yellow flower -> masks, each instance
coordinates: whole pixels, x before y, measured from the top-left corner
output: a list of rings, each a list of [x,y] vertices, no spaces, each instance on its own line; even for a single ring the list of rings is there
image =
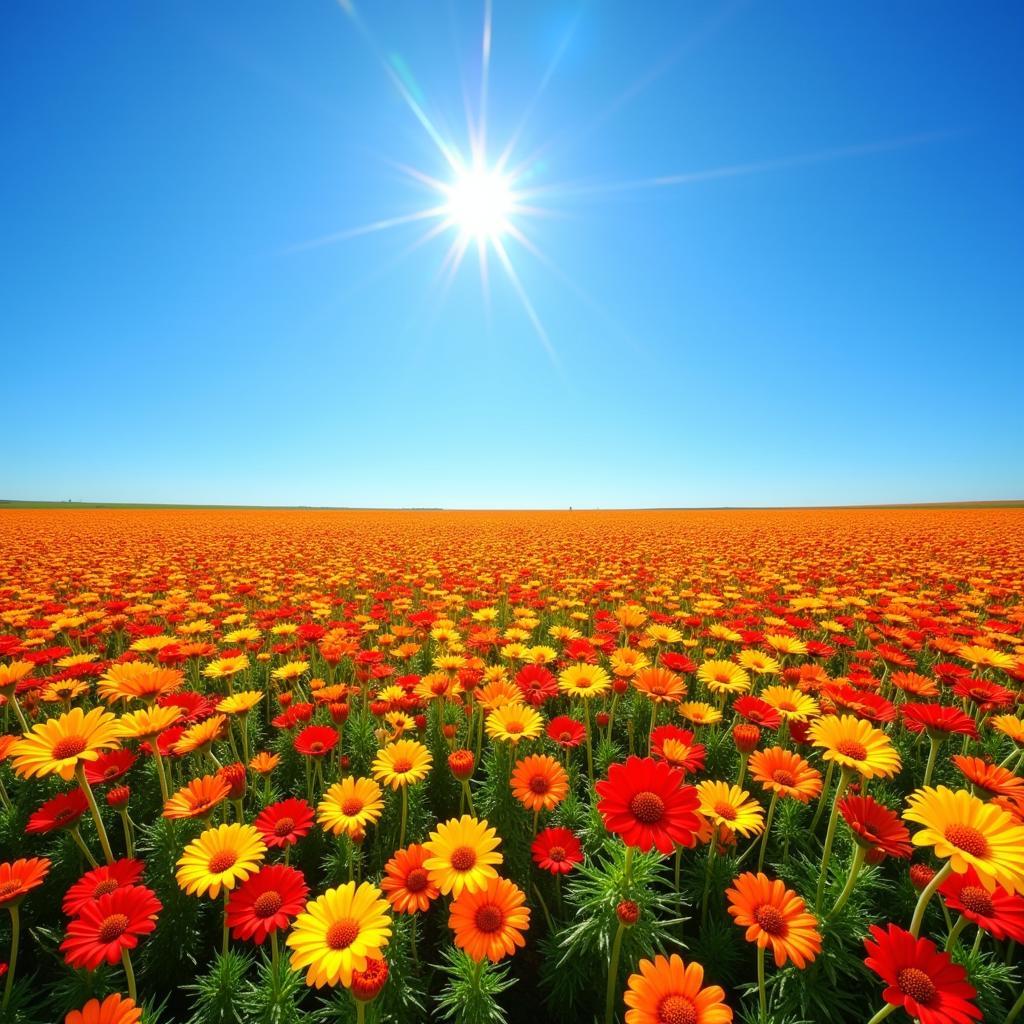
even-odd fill
[[[14,691],[18,682],[30,675],[35,667],[33,663],[28,661],[15,661],[8,664],[0,664],[0,694],[8,695]]]
[[[760,834],[763,829],[763,810],[760,804],[751,798],[749,793],[737,786],[722,781],[708,780],[698,784],[696,788],[700,804],[700,812],[715,826],[724,825],[746,837]]]
[[[353,971],[366,971],[368,958],[379,959],[392,934],[388,905],[380,889],[366,881],[358,885],[350,882],[337,888],[330,889],[317,899],[307,903],[305,911],[297,917],[286,941],[291,950],[290,963],[294,970],[306,969],[306,984],[312,986],[336,985],[351,986]]]
[[[972,645],[964,645],[958,649],[957,654],[965,660],[973,664],[1007,670],[1014,669],[1017,663],[1016,658],[1012,655],[980,646]]]
[[[351,836],[363,831],[367,825],[377,823],[384,807],[381,788],[369,778],[357,778],[349,776],[330,786],[317,808],[317,821],[325,830],[337,835],[344,833]]]
[[[437,885],[441,893],[446,895],[451,892],[457,897],[464,891],[475,892],[485,887],[489,879],[499,877],[494,866],[503,863],[503,855],[496,850],[500,843],[495,830],[485,821],[464,814],[460,819],[451,819],[430,833],[430,838],[424,845],[428,855],[423,865],[431,882]]]
[[[991,717],[988,724],[1012,740],[1015,744],[1024,745],[1024,720],[1012,714],[1003,714]]]
[[[249,690],[235,693],[224,698],[217,704],[217,711],[228,714],[239,715],[248,714],[264,697],[263,691]]]
[[[80,762],[96,760],[103,749],[116,748],[119,744],[114,728],[115,716],[101,708],[96,708],[86,713],[79,708],[73,708],[65,714],[34,726],[12,745],[13,767],[16,773],[24,778],[41,777],[51,774],[58,774],[67,781],[73,777]]]
[[[419,782],[428,775],[432,765],[432,756],[424,745],[414,740],[399,740],[379,750],[372,766],[372,774],[377,781],[389,786],[394,790],[411,783]]]
[[[489,713],[485,722],[485,729],[488,736],[495,740],[500,740],[516,744],[523,738],[535,739],[541,734],[543,727],[543,717],[531,707],[520,704],[507,704]]]
[[[600,666],[580,663],[568,667],[561,672],[558,678],[558,683],[560,690],[572,697],[579,697],[590,699],[607,691],[611,685],[611,681],[606,671]]]
[[[737,656],[737,663],[747,670],[759,675],[778,675],[781,670],[780,663],[775,659],[760,651],[747,649],[740,652]]]
[[[150,740],[175,723],[182,716],[182,710],[177,706],[155,707],[129,712],[118,718],[115,727],[115,735],[123,739]]]
[[[670,626],[659,624],[651,624],[645,631],[646,636],[656,643],[668,645],[679,643],[683,638],[682,632]]]
[[[208,829],[188,845],[177,862],[176,880],[181,888],[191,895],[208,895],[215,899],[223,888],[231,890],[239,881],[243,881],[256,871],[267,850],[259,833],[252,825],[234,823]]]
[[[822,758],[827,761],[832,761],[844,769],[852,769],[865,778],[890,777],[900,770],[901,760],[888,735],[868,722],[851,715],[830,715],[818,719],[811,725],[808,735],[812,744],[823,749]]]
[[[795,688],[779,685],[773,685],[765,688],[757,695],[763,700],[774,708],[784,720],[791,720],[799,722],[805,722],[821,713],[818,703],[815,699]]]
[[[722,721],[722,715],[716,708],[704,702],[693,701],[681,703],[677,708],[679,716],[697,725],[711,725]]]
[[[184,755],[197,750],[209,749],[215,741],[221,738],[227,721],[226,715],[216,714],[187,728],[174,745],[173,750],[175,754]]]
[[[723,660],[713,660],[702,663],[697,672],[697,679],[708,687],[711,692],[717,695],[732,693],[744,693],[748,691],[751,685],[749,675],[744,669],[729,661]]]
[[[765,643],[772,648],[782,654],[807,655],[807,646],[803,641],[797,638],[782,634],[765,634]]]
[[[141,661],[115,664],[110,666],[99,682],[97,688],[99,695],[109,703],[119,700],[139,699],[151,704],[159,696],[179,689],[183,682],[183,673],[175,669],[160,667]]]
[[[965,790],[953,791],[944,786],[920,788],[910,795],[903,819],[925,826],[912,837],[915,845],[933,847],[936,856],[948,859],[952,870],[958,874],[966,874],[972,866],[984,887],[991,893],[998,884],[1011,893],[1024,893],[1024,826],[999,807],[986,803]]]
[[[297,660],[285,664],[272,671],[271,675],[274,680],[279,681],[292,681],[297,679],[309,669],[309,663],[305,661]]]
[[[216,659],[205,666],[202,672],[203,677],[211,679],[229,678],[248,668],[249,660],[245,654],[232,657]]]

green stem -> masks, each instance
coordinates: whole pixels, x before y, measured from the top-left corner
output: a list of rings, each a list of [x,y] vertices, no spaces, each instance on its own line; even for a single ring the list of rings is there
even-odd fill
[[[98,863],[85,843],[77,825],[69,830],[74,840],[92,868],[98,868]]]
[[[851,771],[842,767],[839,781],[837,784],[826,834],[815,902],[815,912],[819,912],[822,904],[826,883],[828,868],[835,836],[837,821],[839,814],[838,805],[847,786],[852,776]]]
[[[401,821],[400,826],[399,849],[404,848],[404,844],[408,813],[408,787],[405,785],[401,785]]]
[[[831,785],[835,763],[830,761],[827,768],[822,791],[819,796],[817,809],[810,826],[809,831],[811,833],[815,832],[822,816],[826,801]]]
[[[763,868],[769,835],[779,797],[777,792],[772,794],[767,814],[761,841],[757,867],[757,871],[761,872]]]
[[[929,754],[923,779],[922,786],[926,787],[930,784],[936,761],[939,748],[939,740],[930,735],[929,740],[930,745]]]
[[[1011,1024],[1020,1014],[1024,1008],[1024,989],[1021,993],[1005,1020],[1004,1024]]]
[[[226,955],[228,951],[229,945],[228,910],[229,890],[225,887],[223,891],[223,925],[222,948],[222,955]]]
[[[20,707],[20,705],[14,693],[12,691],[10,698],[9,703],[14,709],[22,729],[23,734],[29,732],[29,725]]]
[[[918,937],[926,908],[935,892],[951,872],[951,864],[948,860],[943,868],[939,870],[921,893],[914,911],[910,927],[911,934],[916,938]]]
[[[12,936],[9,959],[7,977],[5,985],[1,1009],[6,1010],[8,1005],[13,985],[17,963],[20,935],[20,917],[18,905],[10,905],[8,909],[11,917],[12,931]]]
[[[122,964],[125,972],[129,997],[131,998],[133,1002],[137,1002],[137,992],[135,975],[132,966],[128,949],[122,947]]]
[[[468,780],[463,780],[462,784],[465,797],[470,814],[475,817],[476,815],[471,791]]]
[[[365,1020],[365,1002],[357,998],[355,999],[356,1005],[356,1016],[357,1024],[364,1024]]]
[[[845,905],[853,891],[867,852],[865,847],[856,843],[854,855],[847,881],[845,886],[828,916],[829,919],[835,917]]]
[[[710,892],[712,872],[712,866],[716,852],[717,840],[717,828],[709,839],[705,871],[705,882],[702,900],[701,919],[701,927],[703,928],[706,923]]]
[[[584,698],[587,761],[588,769],[588,776],[591,786],[593,786],[594,780],[593,761],[591,731],[589,702]]]
[[[538,886],[537,886],[535,882],[533,888],[542,909],[550,934],[553,934],[554,930],[552,920],[549,911]]]
[[[614,1017],[615,997],[617,986],[618,964],[621,950],[622,938],[624,930],[623,924],[619,922],[612,945],[606,991],[605,1024],[612,1024]]]
[[[976,957],[979,951],[984,934],[983,930],[978,926],[976,937],[972,946],[971,955]]]
[[[765,982],[765,947],[759,946],[757,954],[757,972],[759,1004],[759,1019],[762,1023],[767,1021],[767,1002]]]
[[[91,787],[86,777],[83,765],[80,761],[76,767],[76,774],[80,785],[86,796],[97,831],[102,849],[108,865],[113,864],[114,860],[113,854],[101,815]]]
[[[868,1024],[880,1024],[880,1022],[886,1019],[891,1013],[895,1011],[897,1007],[892,1004],[886,1004],[883,1008],[876,1013],[868,1022]]]
[[[961,914],[950,932],[944,947],[945,951],[949,952],[957,942],[960,935],[970,922]]]
[[[166,803],[169,798],[169,792],[163,760],[158,748],[158,740],[154,737],[152,741],[152,747],[158,775],[163,802]]]

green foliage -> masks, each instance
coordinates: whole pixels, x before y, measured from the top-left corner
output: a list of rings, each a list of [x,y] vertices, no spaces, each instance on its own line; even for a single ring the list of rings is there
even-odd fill
[[[286,956],[280,957],[276,969],[268,955],[262,954],[257,978],[245,984],[243,1001],[246,1024],[300,1024],[306,1015],[296,1005],[306,993],[304,974],[291,970]]]
[[[209,970],[199,975],[193,984],[185,986],[185,990],[192,994],[192,1013],[187,1024],[248,1024],[244,1015],[244,1001],[243,996],[247,989],[245,978],[253,960],[251,955],[229,950],[227,954],[216,954]]]
[[[438,966],[450,976],[436,1000],[439,1019],[459,1024],[504,1024],[509,1019],[496,998],[515,984],[508,965],[493,965],[486,959],[477,964],[463,951],[451,946],[442,951],[443,964]]]

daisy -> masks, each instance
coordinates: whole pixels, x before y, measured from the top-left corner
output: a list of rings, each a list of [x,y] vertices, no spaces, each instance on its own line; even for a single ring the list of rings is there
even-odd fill
[[[529,927],[530,911],[525,905],[525,894],[511,881],[496,877],[489,880],[485,887],[475,891],[464,891],[452,902],[448,922],[454,933],[455,945],[464,950],[474,961],[479,962],[485,958],[495,963],[514,953],[516,948],[526,946],[523,934]]]
[[[501,844],[495,830],[485,821],[464,814],[460,819],[451,819],[431,832],[429,840],[423,844],[428,854],[423,866],[427,869],[430,881],[436,885],[442,894],[454,893],[457,898],[464,890],[475,892],[485,887],[489,879],[498,877],[495,867],[503,862],[503,856],[496,848]]]
[[[724,1003],[724,990],[716,985],[703,987],[704,969],[699,963],[693,962],[687,965],[677,953],[668,958],[658,953],[653,960],[640,959],[637,972],[629,977],[624,997],[628,1009],[625,1015],[625,1024],[729,1024],[733,1019],[733,1011]]]

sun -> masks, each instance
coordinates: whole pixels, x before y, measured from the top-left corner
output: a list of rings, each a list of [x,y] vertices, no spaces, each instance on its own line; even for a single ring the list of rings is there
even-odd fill
[[[444,211],[450,224],[457,229],[464,238],[479,241],[498,240],[509,231],[511,224],[509,219],[515,208],[515,201],[508,178],[494,170],[481,166],[474,166],[457,174],[454,180],[445,188],[446,196]]]

